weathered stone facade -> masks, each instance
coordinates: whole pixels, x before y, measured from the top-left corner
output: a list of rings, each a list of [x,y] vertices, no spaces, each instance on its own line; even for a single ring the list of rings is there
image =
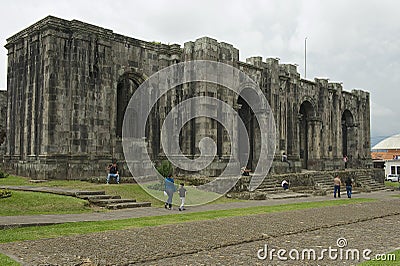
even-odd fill
[[[6,131],[7,127],[6,128],[7,122],[7,91],[3,90],[0,90],[0,162],[2,161],[5,150]]]
[[[192,60],[212,60],[225,63],[242,70],[258,83],[273,111],[276,124],[276,154],[271,173],[297,172],[301,169],[326,170],[341,169],[345,166],[342,159],[345,154],[349,156],[349,167],[357,168],[370,167],[370,105],[369,93],[359,90],[344,92],[341,83],[332,83],[325,79],[306,80],[301,78],[295,65],[279,63],[278,59],[255,57],[249,58],[244,62],[239,61],[239,51],[231,45],[206,37],[185,43],[183,48],[177,44],[168,45],[143,41],[117,34],[110,30],[74,20],[69,21],[49,16],[11,37],[7,40],[8,60],[7,84],[9,93],[7,131],[7,149],[5,160],[12,166],[12,170],[22,175],[44,178],[81,178],[103,174],[106,164],[114,158],[124,161],[121,143],[123,115],[132,94],[141,83],[158,70],[177,63]],[[155,161],[164,158],[160,142],[160,126],[171,108],[183,100],[195,96],[205,95],[218,98],[236,108],[241,118],[250,121],[254,119],[249,107],[242,103],[239,96],[215,86],[201,84],[192,86],[179,86],[160,99],[148,121],[147,140],[150,157]],[[225,130],[208,118],[197,118],[188,124],[182,133],[182,152],[190,158],[198,154],[197,144],[202,137],[209,136],[215,139],[218,145],[217,159],[203,175],[219,175],[230,155],[230,140],[224,137]],[[258,161],[259,147],[257,126],[251,122],[247,128],[250,138],[250,160],[247,165],[252,168]],[[284,151],[287,155],[292,167],[281,161],[281,155]],[[123,174],[130,175],[125,166]]]

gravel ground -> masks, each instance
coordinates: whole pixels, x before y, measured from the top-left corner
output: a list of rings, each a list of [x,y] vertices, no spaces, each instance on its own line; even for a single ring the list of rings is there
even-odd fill
[[[26,265],[190,265],[330,265],[354,265],[355,261],[324,260],[317,263],[311,260],[299,261],[279,261],[276,257],[272,260],[259,260],[256,252],[267,244],[269,248],[282,248],[288,250],[295,248],[301,250],[307,248],[337,248],[336,240],[341,237],[347,238],[348,248],[371,249],[373,254],[387,252],[400,247],[396,234],[400,224],[400,199],[392,199],[388,200],[323,208],[219,219],[170,225],[114,231],[84,235],[1,244],[0,252],[16,259]]]

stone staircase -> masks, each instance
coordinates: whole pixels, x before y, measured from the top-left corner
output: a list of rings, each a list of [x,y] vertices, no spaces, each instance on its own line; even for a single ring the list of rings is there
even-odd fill
[[[84,191],[86,192],[76,194],[76,197],[83,199],[88,200],[90,204],[97,206],[102,207],[109,209],[122,209],[129,208],[148,207],[152,206],[150,202],[138,202],[134,199],[123,199],[118,195],[106,195],[104,191],[92,191],[89,193],[85,193],[88,191]]]
[[[328,191],[333,191],[333,181],[334,177],[330,175],[317,175],[315,176],[314,177],[314,188],[315,190]]]
[[[299,193],[295,192],[291,189],[287,190],[284,190],[281,185],[281,181],[275,180],[277,179],[273,179],[266,177],[260,185],[255,191],[257,197],[261,199],[278,199],[293,198],[306,197],[310,196],[304,193]]]
[[[258,192],[262,192],[274,194],[276,193],[280,193],[284,192],[284,191],[281,186],[281,183],[273,179],[265,178],[258,188],[257,189]]]
[[[327,172],[319,174],[314,174],[311,178],[311,182],[313,182],[315,186],[302,186],[290,187],[290,191],[306,194],[321,195],[325,195],[333,192],[333,181],[334,177],[332,173]],[[352,193],[357,194],[361,192],[366,192],[383,190],[387,189],[384,184],[380,183],[376,181],[370,176],[362,172],[354,174],[353,180],[354,180]],[[264,193],[268,199],[268,195],[279,195],[282,193],[286,193],[289,191],[284,191],[281,186],[281,183],[275,179],[271,178],[265,178],[261,185],[256,189],[256,193]],[[346,194],[345,186],[342,186],[341,194]]]
[[[347,169],[345,170],[319,171],[309,170],[302,170],[301,172],[281,174],[269,174],[255,191],[248,191],[247,189],[250,182],[248,178],[241,178],[238,183],[238,184],[228,195],[232,197],[244,199],[264,199],[286,197],[292,197],[308,196],[312,195],[317,196],[323,196],[333,194],[333,182],[334,176],[339,175],[343,182],[348,176],[354,180],[352,193],[355,194],[362,192],[367,192],[383,190],[387,190],[382,180],[379,180],[382,174],[380,170],[372,169]],[[288,180],[290,185],[288,191],[283,190],[281,187],[282,180]],[[346,194],[345,186],[342,185],[341,194]]]
[[[21,186],[0,186],[0,189],[5,189],[25,191],[36,192],[49,193],[80,198],[81,199],[88,200],[89,203],[95,206],[103,207],[109,209],[122,209],[127,208],[150,207],[152,202],[138,202],[134,199],[121,199],[121,196],[115,195],[106,195],[105,191],[101,191],[79,190],[62,188],[50,187]]]
[[[388,188],[383,184],[378,182],[371,177],[362,173],[360,173],[360,174],[356,176],[355,181],[357,186],[361,187],[361,189],[368,191],[374,191],[385,190]]]
[[[354,180],[353,187],[353,195],[362,192],[366,192],[384,190],[388,189],[382,184],[376,181],[370,176],[363,173],[359,173],[352,179]],[[325,192],[333,191],[333,175],[318,175],[314,176],[314,189],[318,190],[327,191]],[[341,194],[345,191],[345,185],[344,187]]]

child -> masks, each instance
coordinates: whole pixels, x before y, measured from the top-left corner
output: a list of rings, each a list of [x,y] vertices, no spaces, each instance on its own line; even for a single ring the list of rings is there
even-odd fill
[[[288,181],[284,180],[283,180],[281,184],[282,188],[285,190],[289,189],[289,185]]]
[[[181,204],[179,208],[179,211],[185,210],[184,205],[186,193],[186,189],[184,188],[184,184],[182,183],[180,183],[180,186],[178,190],[181,201]]]

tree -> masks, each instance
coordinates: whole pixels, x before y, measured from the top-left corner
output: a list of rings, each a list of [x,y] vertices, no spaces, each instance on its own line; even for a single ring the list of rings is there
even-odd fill
[[[166,177],[173,174],[173,168],[171,163],[167,160],[163,160],[159,166],[157,167],[157,171],[164,177]]]

